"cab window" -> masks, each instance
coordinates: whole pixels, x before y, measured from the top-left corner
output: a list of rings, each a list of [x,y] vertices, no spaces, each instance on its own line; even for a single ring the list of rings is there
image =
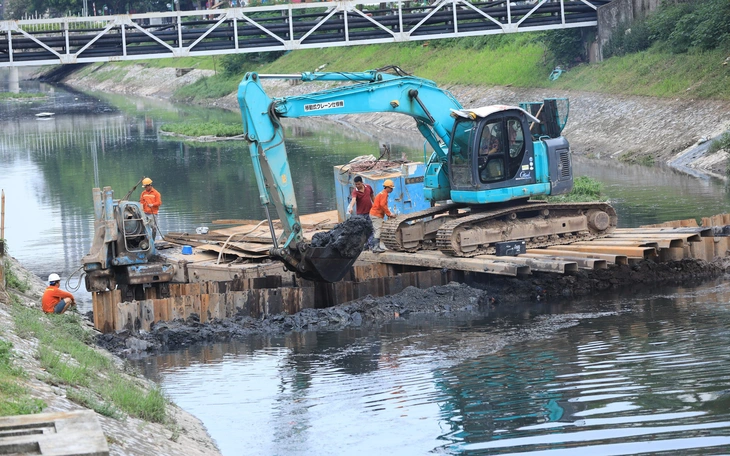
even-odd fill
[[[475,128],[475,121],[465,120],[463,121],[457,121],[453,131],[450,155],[450,164],[452,179],[452,184],[456,187],[471,186],[472,182],[472,166],[471,153],[469,145]]]

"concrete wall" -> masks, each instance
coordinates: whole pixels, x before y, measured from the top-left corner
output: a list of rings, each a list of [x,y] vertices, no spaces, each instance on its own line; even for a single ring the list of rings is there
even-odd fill
[[[614,0],[610,3],[602,6],[598,8],[598,31],[596,41],[596,45],[589,47],[590,62],[603,61],[603,48],[610,39],[613,32],[617,26],[625,22],[629,22],[637,18],[644,17],[657,8],[661,4],[662,0]]]
[[[603,49],[610,39],[614,31],[620,24],[633,21],[634,15],[634,3],[644,1],[642,0],[614,0],[610,3],[602,6],[598,8],[598,29],[597,38],[598,48],[596,57],[597,61],[603,61]]]

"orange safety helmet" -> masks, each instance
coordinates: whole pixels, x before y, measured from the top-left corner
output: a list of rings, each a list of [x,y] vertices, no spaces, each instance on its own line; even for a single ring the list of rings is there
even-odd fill
[[[394,188],[394,184],[392,180],[390,179],[386,179],[383,184],[383,187],[390,188]]]
[[[147,177],[142,180],[142,185],[144,186],[151,185],[153,181],[149,178]]]

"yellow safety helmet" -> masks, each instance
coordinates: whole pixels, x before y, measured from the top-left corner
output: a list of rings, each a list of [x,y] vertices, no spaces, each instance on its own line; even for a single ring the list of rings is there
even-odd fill
[[[151,185],[153,181],[149,178],[148,179],[147,177],[142,180],[142,186]]]
[[[392,180],[390,179],[386,179],[383,184],[383,187],[392,188],[394,188],[394,184]]]

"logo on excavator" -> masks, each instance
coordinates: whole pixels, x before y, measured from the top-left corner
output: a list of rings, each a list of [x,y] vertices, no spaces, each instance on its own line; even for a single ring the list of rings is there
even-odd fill
[[[339,100],[335,101],[310,104],[304,104],[304,111],[307,112],[311,111],[332,109],[337,108],[341,108],[345,106],[344,100]]]

